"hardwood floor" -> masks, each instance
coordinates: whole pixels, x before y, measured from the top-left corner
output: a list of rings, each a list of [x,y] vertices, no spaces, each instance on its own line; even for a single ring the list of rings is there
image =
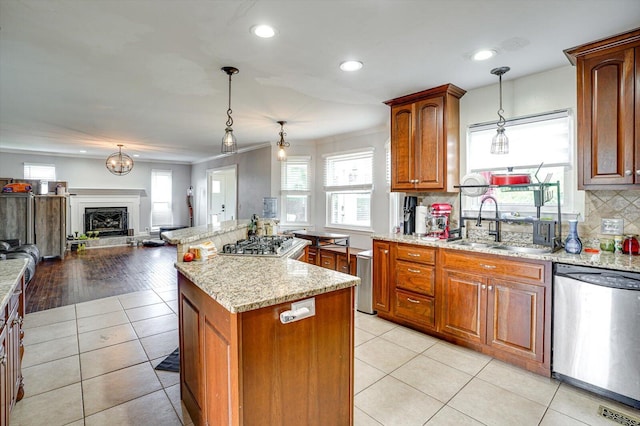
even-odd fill
[[[174,267],[176,259],[176,247],[167,245],[159,247],[122,247],[91,249],[83,252],[66,253],[64,260],[55,259],[42,261],[38,264],[35,276],[28,285],[26,292],[26,312],[29,313],[116,295],[137,291],[160,288],[177,284],[177,273]]]

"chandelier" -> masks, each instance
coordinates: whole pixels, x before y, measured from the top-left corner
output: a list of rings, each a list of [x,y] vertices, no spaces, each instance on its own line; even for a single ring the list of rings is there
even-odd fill
[[[290,144],[284,140],[284,136],[287,134],[284,132],[283,125],[286,124],[286,121],[277,121],[278,125],[279,123],[281,127],[280,134],[279,132],[280,139],[277,143],[278,151],[277,155],[277,159],[280,161],[286,161],[286,153],[285,148],[289,148]]]
[[[497,125],[498,126],[496,135],[493,137],[491,145],[491,154],[509,154],[509,141],[507,135],[506,137],[504,126],[506,122],[503,116],[504,111],[502,105],[502,75],[509,71],[510,67],[502,67],[491,69],[491,74],[498,75],[499,77],[499,86],[500,102],[498,111],[497,111],[499,118]]]
[[[112,174],[120,176],[128,174],[133,169],[134,163],[133,159],[129,155],[122,153],[123,144],[118,144],[119,151],[112,154],[107,158],[106,163],[106,167]]]
[[[233,133],[232,124],[233,126],[233,120],[231,116],[232,112],[231,105],[231,76],[239,72],[238,68],[227,66],[220,69],[227,74],[229,79],[228,100],[227,120],[226,125],[225,133],[222,139],[222,143],[221,152],[224,154],[235,154],[237,151],[237,145],[236,138]]]

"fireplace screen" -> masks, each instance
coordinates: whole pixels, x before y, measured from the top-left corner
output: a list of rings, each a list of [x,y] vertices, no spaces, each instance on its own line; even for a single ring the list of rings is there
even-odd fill
[[[126,207],[99,207],[95,208],[85,208],[84,221],[84,232],[93,231],[98,231],[100,236],[112,236],[127,235],[128,231],[128,215]]]

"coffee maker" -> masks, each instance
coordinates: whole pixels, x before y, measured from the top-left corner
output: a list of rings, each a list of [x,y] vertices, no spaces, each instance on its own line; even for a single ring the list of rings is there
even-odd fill
[[[418,203],[416,196],[405,196],[404,201],[404,206],[403,210],[404,216],[404,235],[412,235],[415,231],[416,207]]]

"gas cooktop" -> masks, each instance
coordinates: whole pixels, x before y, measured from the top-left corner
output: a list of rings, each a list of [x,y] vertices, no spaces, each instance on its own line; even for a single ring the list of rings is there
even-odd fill
[[[243,239],[231,244],[224,244],[222,252],[224,254],[242,255],[265,256],[280,256],[287,252],[288,249],[292,247],[293,243],[293,236],[251,236],[247,239]]]

